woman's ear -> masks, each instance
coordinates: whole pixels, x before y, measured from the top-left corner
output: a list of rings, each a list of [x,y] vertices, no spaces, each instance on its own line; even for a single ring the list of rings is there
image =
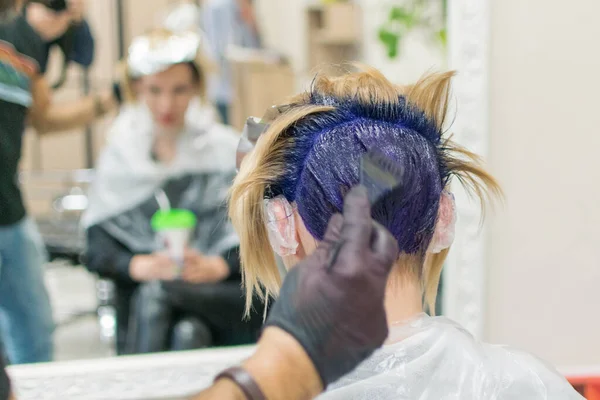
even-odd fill
[[[294,230],[294,236],[296,241],[298,245],[294,254],[287,255],[282,257],[285,265],[288,270],[297,264],[307,256],[307,253],[305,245],[305,240],[303,240],[303,233],[307,231],[303,222],[298,212],[296,207],[293,208]]]
[[[454,196],[451,192],[443,191],[440,199],[437,219],[434,234],[429,247],[429,252],[434,254],[450,247],[454,239],[455,234],[456,214],[456,210]]]
[[[281,256],[294,255],[297,251],[298,243],[295,225],[295,220],[294,209],[284,196],[280,195],[273,198],[264,199],[264,216],[270,243],[274,251]]]

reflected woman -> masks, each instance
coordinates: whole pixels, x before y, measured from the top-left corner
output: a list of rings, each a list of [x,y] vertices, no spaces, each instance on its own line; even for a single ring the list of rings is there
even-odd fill
[[[215,112],[205,101],[206,74],[211,67],[203,56],[201,36],[193,32],[174,33],[160,28],[134,40],[129,49],[123,91],[128,100],[110,129],[107,146],[98,161],[96,178],[91,189],[88,209],[83,219],[88,238],[87,265],[90,270],[115,281],[117,290],[118,350],[119,354],[159,351],[245,343],[254,341],[262,320],[260,315],[248,321],[242,321],[244,307],[239,266],[239,240],[226,216],[226,195],[235,174],[235,152],[238,139],[237,133],[215,121]],[[151,218],[159,208],[189,209],[199,221],[185,254],[184,264],[179,275],[177,265],[158,246],[151,225]]]

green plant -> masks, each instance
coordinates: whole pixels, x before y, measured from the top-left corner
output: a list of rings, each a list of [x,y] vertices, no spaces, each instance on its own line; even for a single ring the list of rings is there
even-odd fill
[[[414,29],[419,28],[424,30],[430,34],[433,39],[445,48],[447,39],[446,25],[447,5],[447,0],[438,0],[441,4],[442,10],[441,17],[431,17],[428,12],[431,6],[431,0],[404,0],[402,5],[395,5],[390,8],[387,19],[381,27],[378,32],[379,41],[383,44],[390,59],[395,59],[399,54],[402,40],[407,33]]]

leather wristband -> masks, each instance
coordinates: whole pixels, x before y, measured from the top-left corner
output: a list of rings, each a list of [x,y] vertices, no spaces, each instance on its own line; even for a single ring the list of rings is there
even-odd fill
[[[235,366],[227,369],[218,374],[214,380],[215,382],[220,379],[224,378],[229,379],[235,383],[242,391],[248,400],[266,400],[266,397],[252,376],[243,368],[239,366]]]

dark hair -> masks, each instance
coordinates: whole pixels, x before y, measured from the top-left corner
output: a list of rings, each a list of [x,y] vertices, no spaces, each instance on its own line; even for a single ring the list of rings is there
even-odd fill
[[[201,84],[202,76],[202,75],[198,67],[192,62],[189,62],[185,64],[187,64],[191,67],[193,79],[195,83]]]

